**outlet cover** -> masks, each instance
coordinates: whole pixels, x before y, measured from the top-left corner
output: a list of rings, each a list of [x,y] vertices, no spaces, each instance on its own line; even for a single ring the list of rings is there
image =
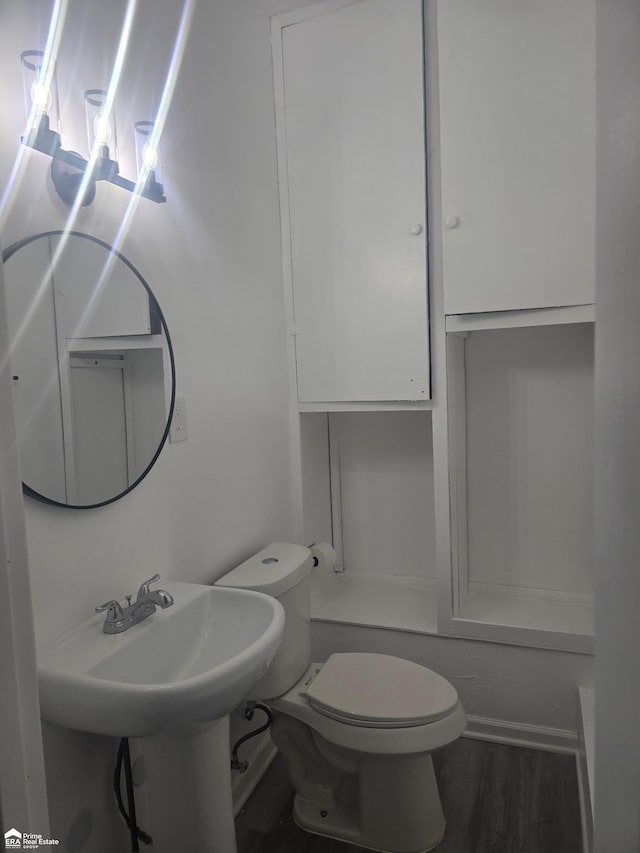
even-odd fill
[[[175,443],[186,440],[188,436],[187,429],[187,418],[185,397],[181,396],[176,396],[175,401],[174,408],[169,437],[171,443]]]

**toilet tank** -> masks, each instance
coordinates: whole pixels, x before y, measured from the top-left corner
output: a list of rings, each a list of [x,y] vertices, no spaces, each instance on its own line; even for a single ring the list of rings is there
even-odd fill
[[[266,673],[256,685],[247,699],[257,701],[272,699],[280,696],[290,689],[301,676],[310,663],[310,574],[313,558],[309,549],[300,545],[289,543],[273,543],[256,554],[216,581],[216,585],[258,591],[275,597],[285,609],[285,626],[280,646]]]

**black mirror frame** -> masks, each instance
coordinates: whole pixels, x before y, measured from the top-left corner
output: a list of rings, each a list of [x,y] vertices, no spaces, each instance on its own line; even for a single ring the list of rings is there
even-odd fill
[[[153,467],[166,443],[170,430],[175,406],[176,388],[176,379],[175,360],[172,342],[162,310],[151,288],[136,267],[121,253],[111,245],[89,234],[77,231],[49,230],[17,241],[3,251],[2,260],[4,264],[20,249],[41,238],[59,236],[72,236],[87,239],[101,246],[124,263],[136,277],[148,293],[150,304],[159,320],[167,342],[171,371],[171,396],[167,422],[155,454],[139,477],[122,492],[106,500],[92,504],[80,505],[64,503],[55,500],[39,493],[22,481],[23,493],[27,496],[42,503],[67,509],[87,510],[102,507],[121,499],[139,485]]]

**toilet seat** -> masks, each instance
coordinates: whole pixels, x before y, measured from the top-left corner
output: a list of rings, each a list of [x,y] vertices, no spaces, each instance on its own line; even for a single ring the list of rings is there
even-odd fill
[[[306,696],[310,706],[320,713],[346,724],[375,728],[402,728],[429,724],[450,715],[458,704],[458,696],[453,686],[438,674],[416,663],[388,655],[357,653],[332,654],[317,675],[306,687]]]
[[[337,715],[331,716],[312,707],[308,694],[309,687],[327,665],[313,662],[296,684],[282,696],[268,701],[269,706],[275,714],[282,714],[305,723],[315,732],[333,744],[351,751],[381,756],[388,756],[429,752],[442,747],[455,740],[463,733],[466,727],[465,713],[452,686],[451,688],[456,696],[453,708],[438,719],[433,719],[429,722],[402,726],[375,726],[353,719],[339,719]]]

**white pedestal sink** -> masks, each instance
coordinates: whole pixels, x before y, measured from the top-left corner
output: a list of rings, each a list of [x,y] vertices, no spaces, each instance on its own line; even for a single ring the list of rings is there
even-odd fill
[[[239,705],[266,670],[279,645],[284,625],[284,612],[277,600],[255,592],[169,581],[163,587],[173,596],[174,605],[158,612],[119,635],[102,634],[103,617],[94,616],[41,649],[37,655],[42,719],[76,730],[119,737],[143,737],[152,826],[148,829],[154,840],[154,853],[184,850],[197,853],[235,853],[228,729],[228,713]]]

